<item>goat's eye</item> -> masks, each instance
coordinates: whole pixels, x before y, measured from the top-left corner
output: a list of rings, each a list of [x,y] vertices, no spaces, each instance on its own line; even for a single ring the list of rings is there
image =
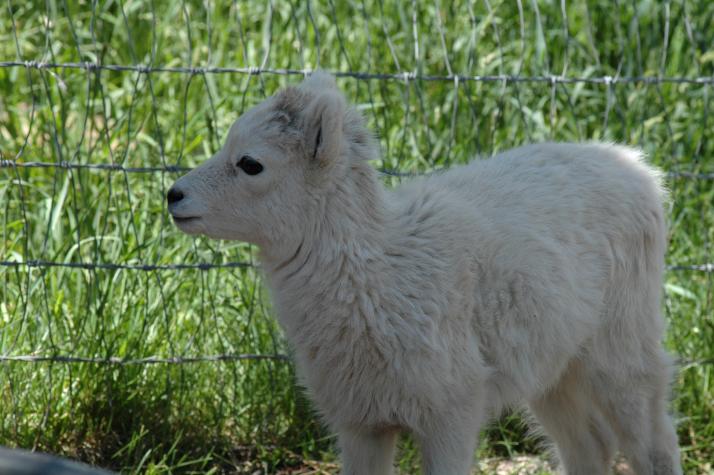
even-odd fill
[[[256,160],[251,157],[246,155],[246,156],[241,157],[237,164],[246,174],[251,175],[257,175],[263,170],[263,166]]]

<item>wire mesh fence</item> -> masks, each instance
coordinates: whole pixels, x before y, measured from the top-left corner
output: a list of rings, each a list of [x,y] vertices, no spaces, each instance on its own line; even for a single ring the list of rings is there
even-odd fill
[[[709,383],[714,344],[713,304],[714,172],[711,107],[714,84],[714,6],[708,1],[637,2],[549,2],[535,1],[425,2],[355,1],[183,2],[121,1],[104,3],[51,1],[7,3],[0,18],[0,190],[2,208],[0,335],[0,443],[66,452],[109,465],[139,467],[149,447],[170,447],[175,440],[191,448],[275,445],[303,448],[319,439],[321,431],[300,393],[295,391],[288,352],[273,321],[250,246],[183,236],[174,229],[163,204],[166,191],[176,178],[219,149],[229,125],[242,112],[276,90],[321,67],[334,73],[347,96],[362,110],[383,146],[380,168],[388,184],[528,142],[551,140],[607,140],[639,145],[664,172],[672,195],[670,206],[671,238],[664,307],[671,326],[667,344],[686,362],[678,383],[678,411],[685,415],[691,460],[704,455],[701,415],[712,398]]]

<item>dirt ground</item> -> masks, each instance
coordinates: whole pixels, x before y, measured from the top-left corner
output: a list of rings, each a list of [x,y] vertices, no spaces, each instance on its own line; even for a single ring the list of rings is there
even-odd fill
[[[521,456],[510,459],[487,459],[479,461],[478,466],[474,471],[474,475],[553,475],[557,473],[549,462],[542,458],[530,456]],[[296,470],[281,472],[277,475],[334,475],[338,473],[338,466],[332,463],[312,462],[306,461],[304,466],[300,469]],[[633,475],[633,473],[624,461],[618,461],[615,465],[613,475]],[[262,475],[263,472],[257,470],[250,475]],[[410,475],[405,473],[399,475]]]
[[[511,459],[488,459],[480,461],[477,469],[475,469],[474,474],[483,475],[550,475],[555,473],[552,468],[545,460],[535,457],[522,456]],[[281,472],[277,475],[334,475],[338,473],[339,467],[335,464],[329,463],[305,461],[303,467],[297,470]],[[257,470],[250,475],[262,475],[263,471]],[[399,475],[410,475],[405,473]]]

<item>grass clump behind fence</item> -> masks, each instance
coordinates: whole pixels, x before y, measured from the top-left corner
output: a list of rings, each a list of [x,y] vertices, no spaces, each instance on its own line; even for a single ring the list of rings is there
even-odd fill
[[[7,2],[0,13],[0,296],[0,444],[35,448],[72,456],[117,469],[154,472],[226,470],[248,461],[268,472],[298,462],[301,457],[331,459],[331,441],[294,385],[294,373],[248,245],[188,237],[175,230],[165,209],[164,194],[179,174],[216,152],[233,119],[282,85],[299,82],[304,71],[321,67],[338,74],[338,84],[367,117],[382,146],[385,181],[396,185],[402,173],[423,173],[528,142],[606,140],[638,145],[666,172],[671,195],[671,241],[663,306],[669,322],[668,347],[684,361],[674,389],[686,473],[702,473],[714,456],[713,391],[714,346],[712,242],[714,238],[714,144],[711,139],[714,84],[714,4],[708,1],[648,2],[439,2],[288,2],[153,2],[147,1],[47,2]],[[504,455],[538,450],[515,416],[492,424],[479,453]],[[411,472],[417,457],[408,441],[403,448],[402,470]]]

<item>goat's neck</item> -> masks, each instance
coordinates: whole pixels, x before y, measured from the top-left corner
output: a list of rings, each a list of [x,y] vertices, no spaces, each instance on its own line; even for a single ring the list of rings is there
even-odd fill
[[[329,313],[325,316],[337,325],[340,319],[373,318],[376,308],[365,309],[376,304],[364,299],[377,298],[389,275],[389,266],[384,251],[388,223],[385,217],[384,191],[372,169],[362,171],[354,182],[342,183],[323,201],[320,215],[302,241],[278,259],[263,254],[264,267],[273,292],[279,318],[289,336],[305,328],[305,319],[314,318],[315,313]],[[350,326],[356,322],[342,322]]]

